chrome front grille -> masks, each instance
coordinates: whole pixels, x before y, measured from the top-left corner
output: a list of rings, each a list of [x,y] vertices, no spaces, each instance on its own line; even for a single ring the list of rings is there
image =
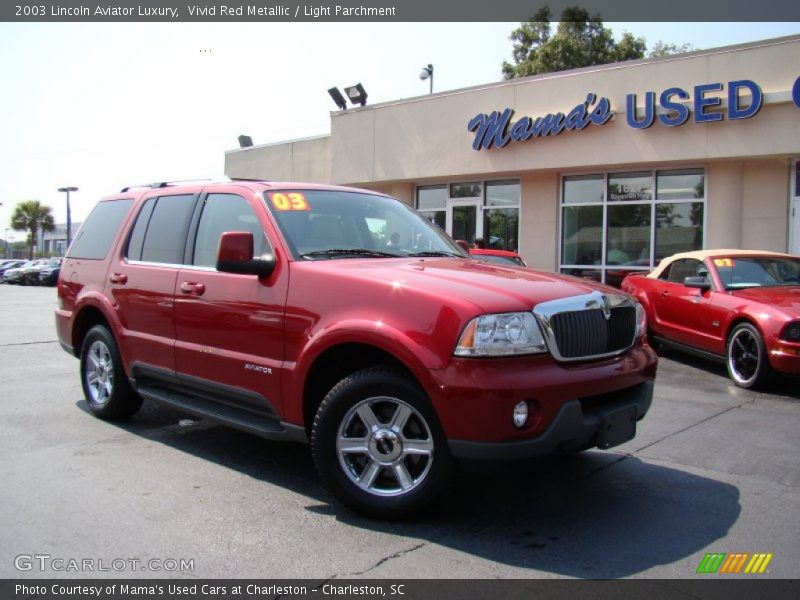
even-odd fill
[[[551,353],[557,360],[572,361],[601,358],[617,355],[629,349],[635,341],[636,319],[636,310],[632,302],[624,295],[593,293],[543,303],[535,307],[533,312],[539,322]]]

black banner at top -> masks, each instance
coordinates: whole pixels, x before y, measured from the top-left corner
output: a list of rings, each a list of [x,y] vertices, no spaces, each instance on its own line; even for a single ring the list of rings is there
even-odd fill
[[[549,6],[555,20],[567,6],[580,6],[599,16],[606,22],[625,21],[669,22],[682,21],[730,22],[735,21],[800,21],[800,1],[792,0],[667,0],[660,2],[640,0],[442,0],[311,0],[306,2],[293,0],[13,0],[0,4],[0,21],[11,22],[296,22],[448,22],[525,21],[544,5]]]

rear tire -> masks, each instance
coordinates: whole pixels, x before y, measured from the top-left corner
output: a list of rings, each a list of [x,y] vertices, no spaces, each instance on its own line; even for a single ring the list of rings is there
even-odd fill
[[[94,415],[103,419],[110,420],[124,419],[136,413],[142,405],[142,400],[131,387],[124,370],[115,339],[109,330],[104,325],[96,325],[90,329],[83,341],[80,364],[82,385],[87,404]]]
[[[767,386],[774,378],[774,372],[770,364],[765,345],[758,329],[750,323],[741,323],[734,328],[729,336],[726,348],[726,363],[729,375],[737,386],[747,389],[761,389]]]
[[[321,478],[331,492],[344,504],[356,510],[378,518],[402,518],[426,506],[444,490],[453,472],[453,463],[441,425],[427,397],[418,384],[391,368],[379,367],[362,370],[348,376],[331,389],[320,405],[313,423],[311,439],[314,460]]]

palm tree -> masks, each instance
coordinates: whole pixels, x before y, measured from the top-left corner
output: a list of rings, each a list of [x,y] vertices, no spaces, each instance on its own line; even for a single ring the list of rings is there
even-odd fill
[[[29,232],[29,260],[33,260],[34,249],[36,238],[39,230],[46,231],[52,231],[54,228],[54,221],[51,208],[42,204],[37,200],[26,200],[16,205],[10,221],[11,227],[15,230],[24,230]]]

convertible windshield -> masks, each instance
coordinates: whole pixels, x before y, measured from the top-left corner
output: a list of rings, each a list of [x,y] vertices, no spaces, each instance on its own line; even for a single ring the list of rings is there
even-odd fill
[[[800,259],[796,258],[764,257],[728,257],[713,259],[723,285],[727,289],[739,289],[753,287],[790,285],[800,285]]]
[[[265,200],[296,258],[306,260],[322,260],[356,258],[387,258],[407,256],[451,256],[466,257],[465,253],[441,230],[405,204],[387,197],[354,192],[315,190],[284,190],[264,192]]]

